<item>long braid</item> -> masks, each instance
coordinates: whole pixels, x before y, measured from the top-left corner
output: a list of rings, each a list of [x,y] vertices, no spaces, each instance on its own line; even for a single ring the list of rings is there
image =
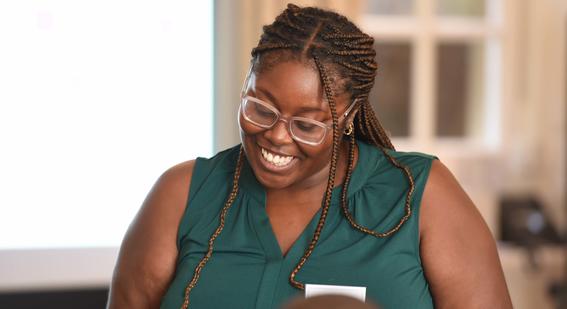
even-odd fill
[[[378,65],[375,60],[374,39],[363,32],[345,17],[333,12],[311,7],[302,8],[289,3],[287,7],[275,20],[272,24],[263,27],[263,33],[258,44],[252,51],[253,69],[258,70],[291,59],[297,59],[305,61],[313,60],[320,75],[325,95],[331,109],[333,134],[332,152],[327,185],[323,200],[320,218],[311,241],[289,278],[291,285],[299,289],[304,289],[304,284],[296,280],[296,276],[312,254],[320,237],[331,202],[341,139],[335,97],[335,89],[343,89],[350,94],[351,101],[359,101],[354,120],[354,131],[350,137],[347,170],[341,193],[340,201],[343,214],[352,227],[364,233],[378,237],[387,237],[399,230],[411,215],[411,201],[415,188],[414,179],[408,167],[401,164],[388,152],[396,150],[373,110],[369,101],[369,93],[373,86]],[[405,214],[395,226],[384,232],[377,232],[360,225],[355,221],[348,209],[347,193],[354,167],[354,153],[356,146],[356,139],[366,142],[380,149],[392,165],[403,171],[408,180],[409,187],[405,202]],[[182,308],[187,308],[189,304],[189,294],[197,283],[201,271],[212,255],[214,241],[223,229],[224,219],[238,192],[238,180],[244,154],[241,148],[233,182],[233,188],[221,213],[219,225],[209,240],[209,250],[195,269],[193,278],[186,288],[184,302]]]
[[[321,76],[323,83],[324,89],[331,111],[333,123],[333,140],[331,161],[328,182],[324,197],[324,202],[319,220],[315,232],[311,241],[303,256],[290,275],[290,282],[295,288],[304,289],[304,284],[295,280],[295,277],[312,253],[318,241],[327,216],[328,210],[331,204],[332,192],[334,186],[336,173],[336,167],[338,159],[338,156],[340,137],[338,125],[338,118],[336,110],[336,106],[333,93],[328,76],[324,67],[317,56],[313,56],[314,59]]]
[[[238,184],[241,172],[243,162],[244,152],[243,148],[241,145],[238,157],[235,172],[233,178],[233,184],[231,192],[221,212],[219,220],[219,224],[217,228],[210,238],[208,244],[208,249],[204,257],[200,261],[194,271],[193,278],[187,286],[184,293],[184,300],[181,307],[183,309],[187,309],[189,305],[190,298],[189,298],[191,290],[195,287],[200,276],[201,271],[205,266],[211,257],[213,252],[214,242],[223,230],[227,212],[232,205],[238,194],[239,188]]]

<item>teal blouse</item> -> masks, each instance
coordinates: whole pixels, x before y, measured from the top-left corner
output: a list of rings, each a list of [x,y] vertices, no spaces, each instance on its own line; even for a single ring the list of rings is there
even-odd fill
[[[341,212],[339,200],[341,187],[334,188],[328,216],[319,241],[312,254],[295,279],[304,283],[358,286],[366,286],[366,297],[386,308],[433,308],[433,302],[420,260],[418,219],[420,201],[434,156],[416,152],[387,151],[400,162],[409,167],[414,177],[416,187],[411,201],[412,215],[399,231],[386,238],[377,238],[360,232],[351,227]],[[227,214],[224,230],[215,242],[213,255],[202,271],[199,281],[190,296],[190,308],[278,308],[290,299],[304,293],[290,285],[289,276],[303,254],[311,239],[320,216],[320,210],[314,217],[285,256],[283,256],[270,224],[265,208],[265,191],[255,177],[249,165],[245,161],[241,173],[239,194]],[[181,308],[185,288],[192,277],[195,267],[207,250],[208,240],[218,225],[220,212],[230,192],[240,144],[208,159],[198,158],[194,168],[187,207],[179,227],[177,244],[179,252],[176,273],[161,303],[161,308]],[[379,232],[385,231],[396,225],[404,214],[405,199],[409,185],[403,172],[392,165],[379,149],[358,140],[359,157],[353,173],[347,196],[349,208],[356,222]]]

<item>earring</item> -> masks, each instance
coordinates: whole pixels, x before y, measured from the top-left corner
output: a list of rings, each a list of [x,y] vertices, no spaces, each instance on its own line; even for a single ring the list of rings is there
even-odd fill
[[[354,126],[352,122],[351,122],[344,131],[344,134],[348,136],[351,136],[349,135],[353,134],[354,130]]]

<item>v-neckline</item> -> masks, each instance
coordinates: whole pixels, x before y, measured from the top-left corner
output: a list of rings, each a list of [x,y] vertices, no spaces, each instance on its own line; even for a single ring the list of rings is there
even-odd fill
[[[289,248],[285,256],[280,246],[270,221],[265,209],[261,209],[263,210],[254,212],[256,216],[256,229],[260,240],[268,257],[267,259],[280,261],[289,259],[303,255],[303,251],[311,240],[311,236],[315,230],[320,217],[321,209],[319,209]]]
[[[243,179],[247,184],[247,189],[253,191],[252,194],[260,207],[253,207],[250,212],[255,231],[266,254],[267,259],[271,261],[292,261],[295,263],[304,253],[312,239],[321,215],[322,207],[320,207],[303,230],[292,244],[284,256],[266,211],[266,192],[262,186],[255,177],[251,168],[245,160],[242,172]],[[361,187],[362,183],[357,181],[360,177],[362,172],[360,166],[366,164],[367,156],[365,147],[374,147],[357,141],[358,149],[358,156],[357,163],[353,170],[351,183],[349,185],[349,196]],[[343,185],[335,187],[332,191],[332,197],[330,206],[327,215],[327,221],[340,213],[338,204]],[[325,229],[323,228],[322,235]],[[354,188],[356,190],[350,191]]]

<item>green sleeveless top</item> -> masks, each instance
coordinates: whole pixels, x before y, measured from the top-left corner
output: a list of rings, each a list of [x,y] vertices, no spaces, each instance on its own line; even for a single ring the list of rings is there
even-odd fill
[[[302,283],[357,286],[366,286],[366,297],[386,308],[433,308],[433,302],[420,260],[418,219],[420,201],[434,156],[416,152],[387,151],[399,162],[409,167],[415,180],[415,190],[411,201],[412,215],[399,231],[386,238],[376,238],[353,229],[340,210],[340,187],[334,188],[329,212],[318,243],[309,259],[295,278]],[[321,211],[316,214],[285,256],[282,254],[265,210],[265,191],[255,177],[251,168],[245,161],[242,169],[238,195],[227,214],[224,229],[215,242],[213,255],[202,271],[198,282],[190,295],[190,308],[278,308],[290,299],[304,293],[290,285],[289,276],[306,249],[314,233]],[[176,273],[161,303],[161,308],[180,308],[186,287],[193,275],[195,267],[207,250],[209,238],[218,225],[220,212],[232,188],[232,182],[240,144],[208,159],[198,158],[194,168],[187,207],[179,227],[177,244],[179,252]],[[388,230],[397,224],[404,214],[405,200],[409,185],[404,173],[392,165],[380,150],[358,140],[359,155],[348,190],[348,205],[357,223],[380,232]]]

